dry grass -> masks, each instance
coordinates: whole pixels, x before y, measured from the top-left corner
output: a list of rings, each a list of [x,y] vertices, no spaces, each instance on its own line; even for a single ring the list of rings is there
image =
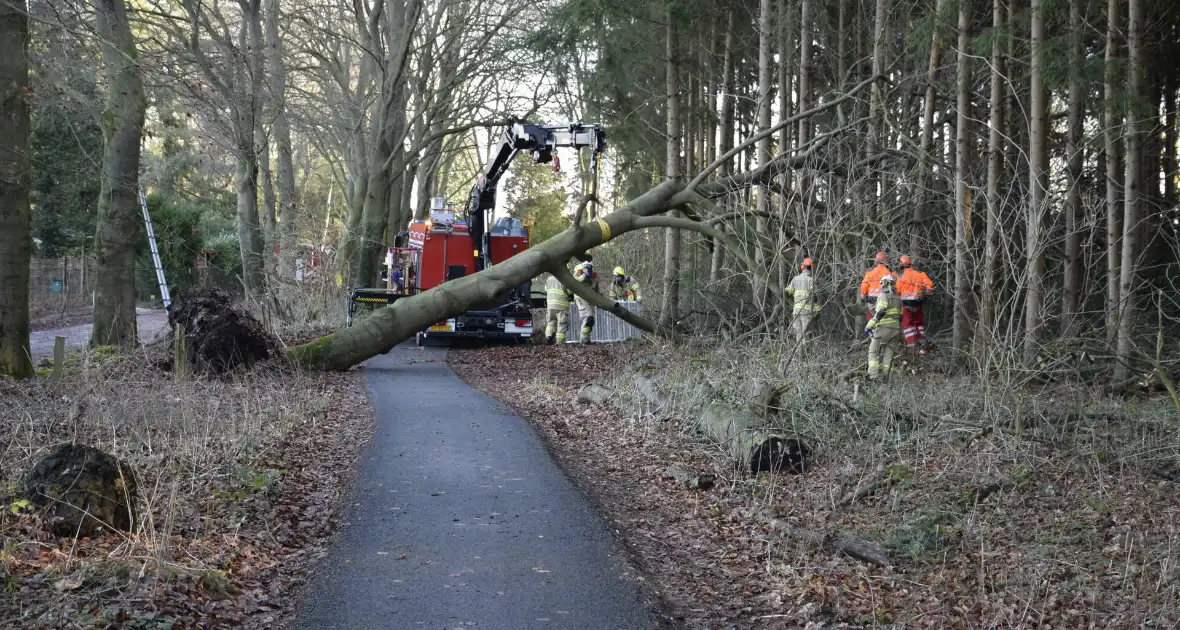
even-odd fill
[[[842,623],[884,628],[1173,628],[1180,624],[1180,502],[1175,482],[1163,479],[1180,464],[1180,422],[1168,396],[1115,400],[1083,385],[1031,386],[1023,375],[957,376],[937,356],[912,360],[887,385],[838,378],[864,362],[865,347],[816,346],[796,357],[793,344],[766,343],[680,349],[643,344],[608,350],[592,348],[549,357],[550,350],[511,350],[490,360],[529,391],[526,400],[484,377],[481,384],[532,417],[567,464],[583,476],[692,628],[813,628]],[[764,475],[756,478],[736,470],[720,448],[700,440],[693,421],[709,401],[719,398],[745,404],[759,382],[789,383],[774,424],[805,437],[815,449],[814,468],[802,476]],[[581,383],[591,379],[614,388],[628,410],[641,398],[633,374],[640,369],[664,391],[666,406],[630,416],[569,403]],[[894,566],[883,569],[822,549],[767,525],[772,518],[789,527],[858,540],[888,553]],[[708,493],[692,492],[659,479],[666,465],[682,466],[719,474],[718,488]],[[567,374],[578,363],[590,374]]]
[[[273,524],[265,522],[284,493],[299,482],[296,474],[280,468],[289,439],[297,434],[321,437],[330,445],[333,435],[321,435],[364,415],[367,400],[347,375],[308,374],[272,365],[225,380],[176,380],[153,367],[150,356],[119,357],[101,349],[71,355],[65,380],[55,385],[46,378],[24,383],[0,382],[0,414],[5,426],[0,439],[0,497],[9,496],[0,509],[0,577],[7,589],[0,597],[0,619],[5,627],[123,627],[164,628],[201,618],[206,627],[231,627],[234,616],[223,610],[240,605],[241,580],[273,565]],[[14,499],[22,475],[53,446],[69,440],[86,443],[118,456],[136,471],[141,515],[135,532],[82,540],[56,539],[42,533],[36,516],[17,509]],[[275,601],[270,610],[283,608]]]

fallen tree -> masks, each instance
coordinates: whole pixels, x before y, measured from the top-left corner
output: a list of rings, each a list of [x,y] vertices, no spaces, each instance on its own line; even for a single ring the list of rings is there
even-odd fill
[[[610,214],[571,228],[538,245],[478,273],[454,280],[382,308],[354,326],[287,350],[288,359],[313,369],[344,370],[387,351],[435,322],[463,313],[476,304],[502,299],[518,286],[544,273],[553,273],[580,296],[648,332],[668,336],[672,333],[628,312],[596,292],[578,287],[564,270],[568,260],[634,230],[652,227],[668,227],[696,231],[724,243],[740,260],[747,258],[737,239],[704,220],[680,219],[657,216],[670,211],[691,209],[694,216],[719,214],[711,201],[739,189],[771,183],[783,173],[813,163],[815,154],[834,134],[823,135],[792,153],[786,153],[754,170],[709,182],[705,180],[715,169],[744,148],[783,127],[836,106],[877,80],[876,76],[820,106],[797,114],[753,136],[724,155],[688,182],[678,179],[663,182]],[[772,285],[770,290],[781,295],[781,287]]]

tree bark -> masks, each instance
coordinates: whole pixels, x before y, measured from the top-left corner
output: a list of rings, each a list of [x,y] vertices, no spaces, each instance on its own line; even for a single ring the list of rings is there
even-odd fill
[[[377,278],[381,251],[385,244],[383,237],[389,222],[390,203],[401,204],[401,195],[394,196],[393,185],[403,178],[406,161],[404,143],[407,127],[406,107],[408,74],[405,69],[421,0],[387,0],[386,5],[386,55],[381,82],[381,100],[375,120],[379,122],[377,138],[369,158],[368,188],[362,212],[354,286],[373,286]]]
[[[867,139],[866,138],[867,157],[876,158],[881,146],[882,123],[885,115],[884,106],[884,97],[880,82],[873,84],[871,95]],[[876,0],[873,33],[873,47],[871,65],[873,77],[883,76],[885,66],[884,53],[885,24],[887,17],[887,0]],[[878,169],[871,169],[872,174],[868,178],[868,202],[867,216],[874,220],[882,219],[879,212],[881,178]]]
[[[29,191],[30,178],[29,145],[30,130],[28,53],[29,27],[25,4],[14,2],[0,2],[0,305],[0,374],[20,379],[33,375],[29,343],[30,326],[29,307],[29,289],[31,249]]]
[[[1082,17],[1081,0],[1070,0],[1070,68],[1068,104],[1068,122],[1066,152],[1068,162],[1067,171],[1067,197],[1065,205],[1065,232],[1063,299],[1060,329],[1063,336],[1071,332],[1080,306],[1082,283],[1081,236],[1079,220],[1083,213],[1081,191],[1081,180],[1084,163],[1083,130],[1084,99],[1083,70],[1083,39],[1084,25]]]
[[[908,247],[911,255],[922,255],[920,231],[924,221],[925,207],[929,201],[931,151],[934,133],[934,118],[937,94],[936,79],[944,43],[941,28],[941,17],[945,0],[936,0],[934,30],[932,38],[927,72],[923,114],[923,123],[920,140],[919,161],[916,177],[916,186],[918,198],[912,210],[912,222]]]
[[[289,280],[294,278],[299,200],[293,160],[290,128],[286,99],[286,68],[283,56],[283,47],[279,29],[280,9],[278,0],[268,0],[266,24],[267,53],[269,69],[270,95],[273,111],[272,134],[277,155],[279,204],[278,210],[280,254],[279,259],[280,277]]]
[[[1026,232],[1027,281],[1025,307],[1024,353],[1026,361],[1030,361],[1036,356],[1041,331],[1044,302],[1045,253],[1042,233],[1049,176],[1047,145],[1048,121],[1048,101],[1044,75],[1046,53],[1045,0],[1032,0],[1030,25],[1031,45],[1029,151],[1029,195]]]
[[[679,75],[680,69],[676,19],[671,3],[666,13],[666,86],[667,90],[666,119],[666,176],[668,180],[677,181],[681,178],[680,157],[681,148],[680,137],[681,118],[679,98]],[[663,287],[664,293],[658,324],[663,327],[672,328],[678,318],[680,291],[680,277],[681,233],[677,230],[668,228],[666,232],[665,245],[665,266]]]
[[[1146,92],[1144,82],[1144,51],[1145,13],[1142,0],[1128,0],[1128,25],[1127,106],[1125,144],[1125,166],[1123,232],[1119,289],[1119,323],[1116,349],[1117,359],[1114,372],[1114,382],[1120,382],[1128,377],[1128,363],[1132,357],[1135,320],[1134,294],[1136,275],[1136,258],[1138,254],[1140,237],[1139,229],[1143,156],[1143,124],[1140,119],[1153,117],[1153,113],[1142,105]]]
[[[1122,229],[1122,208],[1120,203],[1119,188],[1121,180],[1121,151],[1119,145],[1119,114],[1116,103],[1118,97],[1119,81],[1116,65],[1119,52],[1118,34],[1120,25],[1121,0],[1108,0],[1108,24],[1105,53],[1103,114],[1104,120],[1104,147],[1106,167],[1106,191],[1105,200],[1107,239],[1107,277],[1106,338],[1109,346],[1114,346],[1117,336],[1120,302],[1119,293]]]
[[[734,146],[734,115],[735,103],[733,94],[735,83],[735,56],[734,11],[730,8],[726,13],[726,27],[724,37],[724,45],[721,93],[720,140],[719,154],[726,155]],[[715,245],[710,266],[710,283],[715,284],[720,280],[720,274],[724,261],[724,249]],[[732,167],[733,159],[727,159],[718,167],[718,175],[724,177],[733,172]]]
[[[1005,61],[1002,38],[998,36],[1005,24],[1004,0],[993,0],[993,27],[997,34],[992,40],[991,63],[991,88],[989,108],[988,168],[986,197],[987,209],[981,314],[978,332],[990,337],[995,333],[997,274],[1001,213],[1000,180],[1003,175],[1004,151],[1004,128]]]
[[[969,61],[970,0],[959,0],[957,74],[956,173],[954,264],[955,268],[952,347],[957,352],[964,350],[967,342],[969,331],[967,312],[969,293],[968,260],[968,234],[971,204],[968,185],[968,163],[970,151],[971,137],[969,128],[970,110],[971,71]]]
[[[799,111],[805,111],[811,107],[811,103],[813,59],[812,44],[815,34],[813,27],[812,0],[800,0],[800,23],[798,95],[797,93]],[[808,202],[813,195],[811,178],[807,177],[807,171],[805,168],[798,179],[796,229],[799,234],[807,234],[807,220]],[[810,141],[812,133],[812,122],[808,117],[799,121],[797,135],[797,146],[803,147]]]
[[[263,233],[258,210],[259,161],[255,143],[260,111],[260,97],[263,92],[262,86],[263,46],[260,0],[239,0],[243,18],[242,28],[245,32],[241,38],[247,51],[239,92],[235,95],[237,152],[236,182],[239,246],[242,262],[244,288],[248,299],[262,303],[266,300],[267,290],[265,269],[268,258],[265,253]]]
[[[773,35],[773,17],[774,6],[772,0],[760,0],[759,33],[757,125],[760,132],[766,131],[771,127],[772,81],[772,65],[771,42]],[[754,302],[757,308],[765,311],[767,279],[766,274],[770,273],[771,266],[767,264],[767,251],[760,243],[755,246],[756,267],[752,272]],[[771,206],[771,193],[769,187],[763,186],[756,189],[756,209],[764,215],[769,214]],[[766,165],[771,159],[771,134],[767,133],[757,144],[757,164]],[[760,216],[756,220],[756,228],[759,235],[768,234],[766,220]],[[806,6],[808,0],[802,0]]]
[[[95,244],[96,260],[95,302],[91,346],[108,345],[132,347],[137,343],[137,326],[135,308],[135,246],[141,218],[138,203],[138,182],[141,140],[146,104],[135,41],[127,17],[126,6],[122,0],[95,0],[96,26],[101,38],[102,57],[108,86],[103,117],[104,151]]]

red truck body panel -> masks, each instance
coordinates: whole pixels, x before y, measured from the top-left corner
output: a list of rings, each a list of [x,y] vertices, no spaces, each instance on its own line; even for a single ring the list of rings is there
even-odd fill
[[[421,291],[429,290],[453,277],[461,277],[475,273],[475,248],[465,223],[456,223],[449,226],[438,225],[425,221],[414,221],[409,228],[409,246],[420,251],[417,288]]]

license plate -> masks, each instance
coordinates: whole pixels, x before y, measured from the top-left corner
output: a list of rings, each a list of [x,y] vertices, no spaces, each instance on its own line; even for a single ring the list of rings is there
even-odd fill
[[[429,331],[450,331],[450,326],[445,324],[437,324],[429,327]]]

